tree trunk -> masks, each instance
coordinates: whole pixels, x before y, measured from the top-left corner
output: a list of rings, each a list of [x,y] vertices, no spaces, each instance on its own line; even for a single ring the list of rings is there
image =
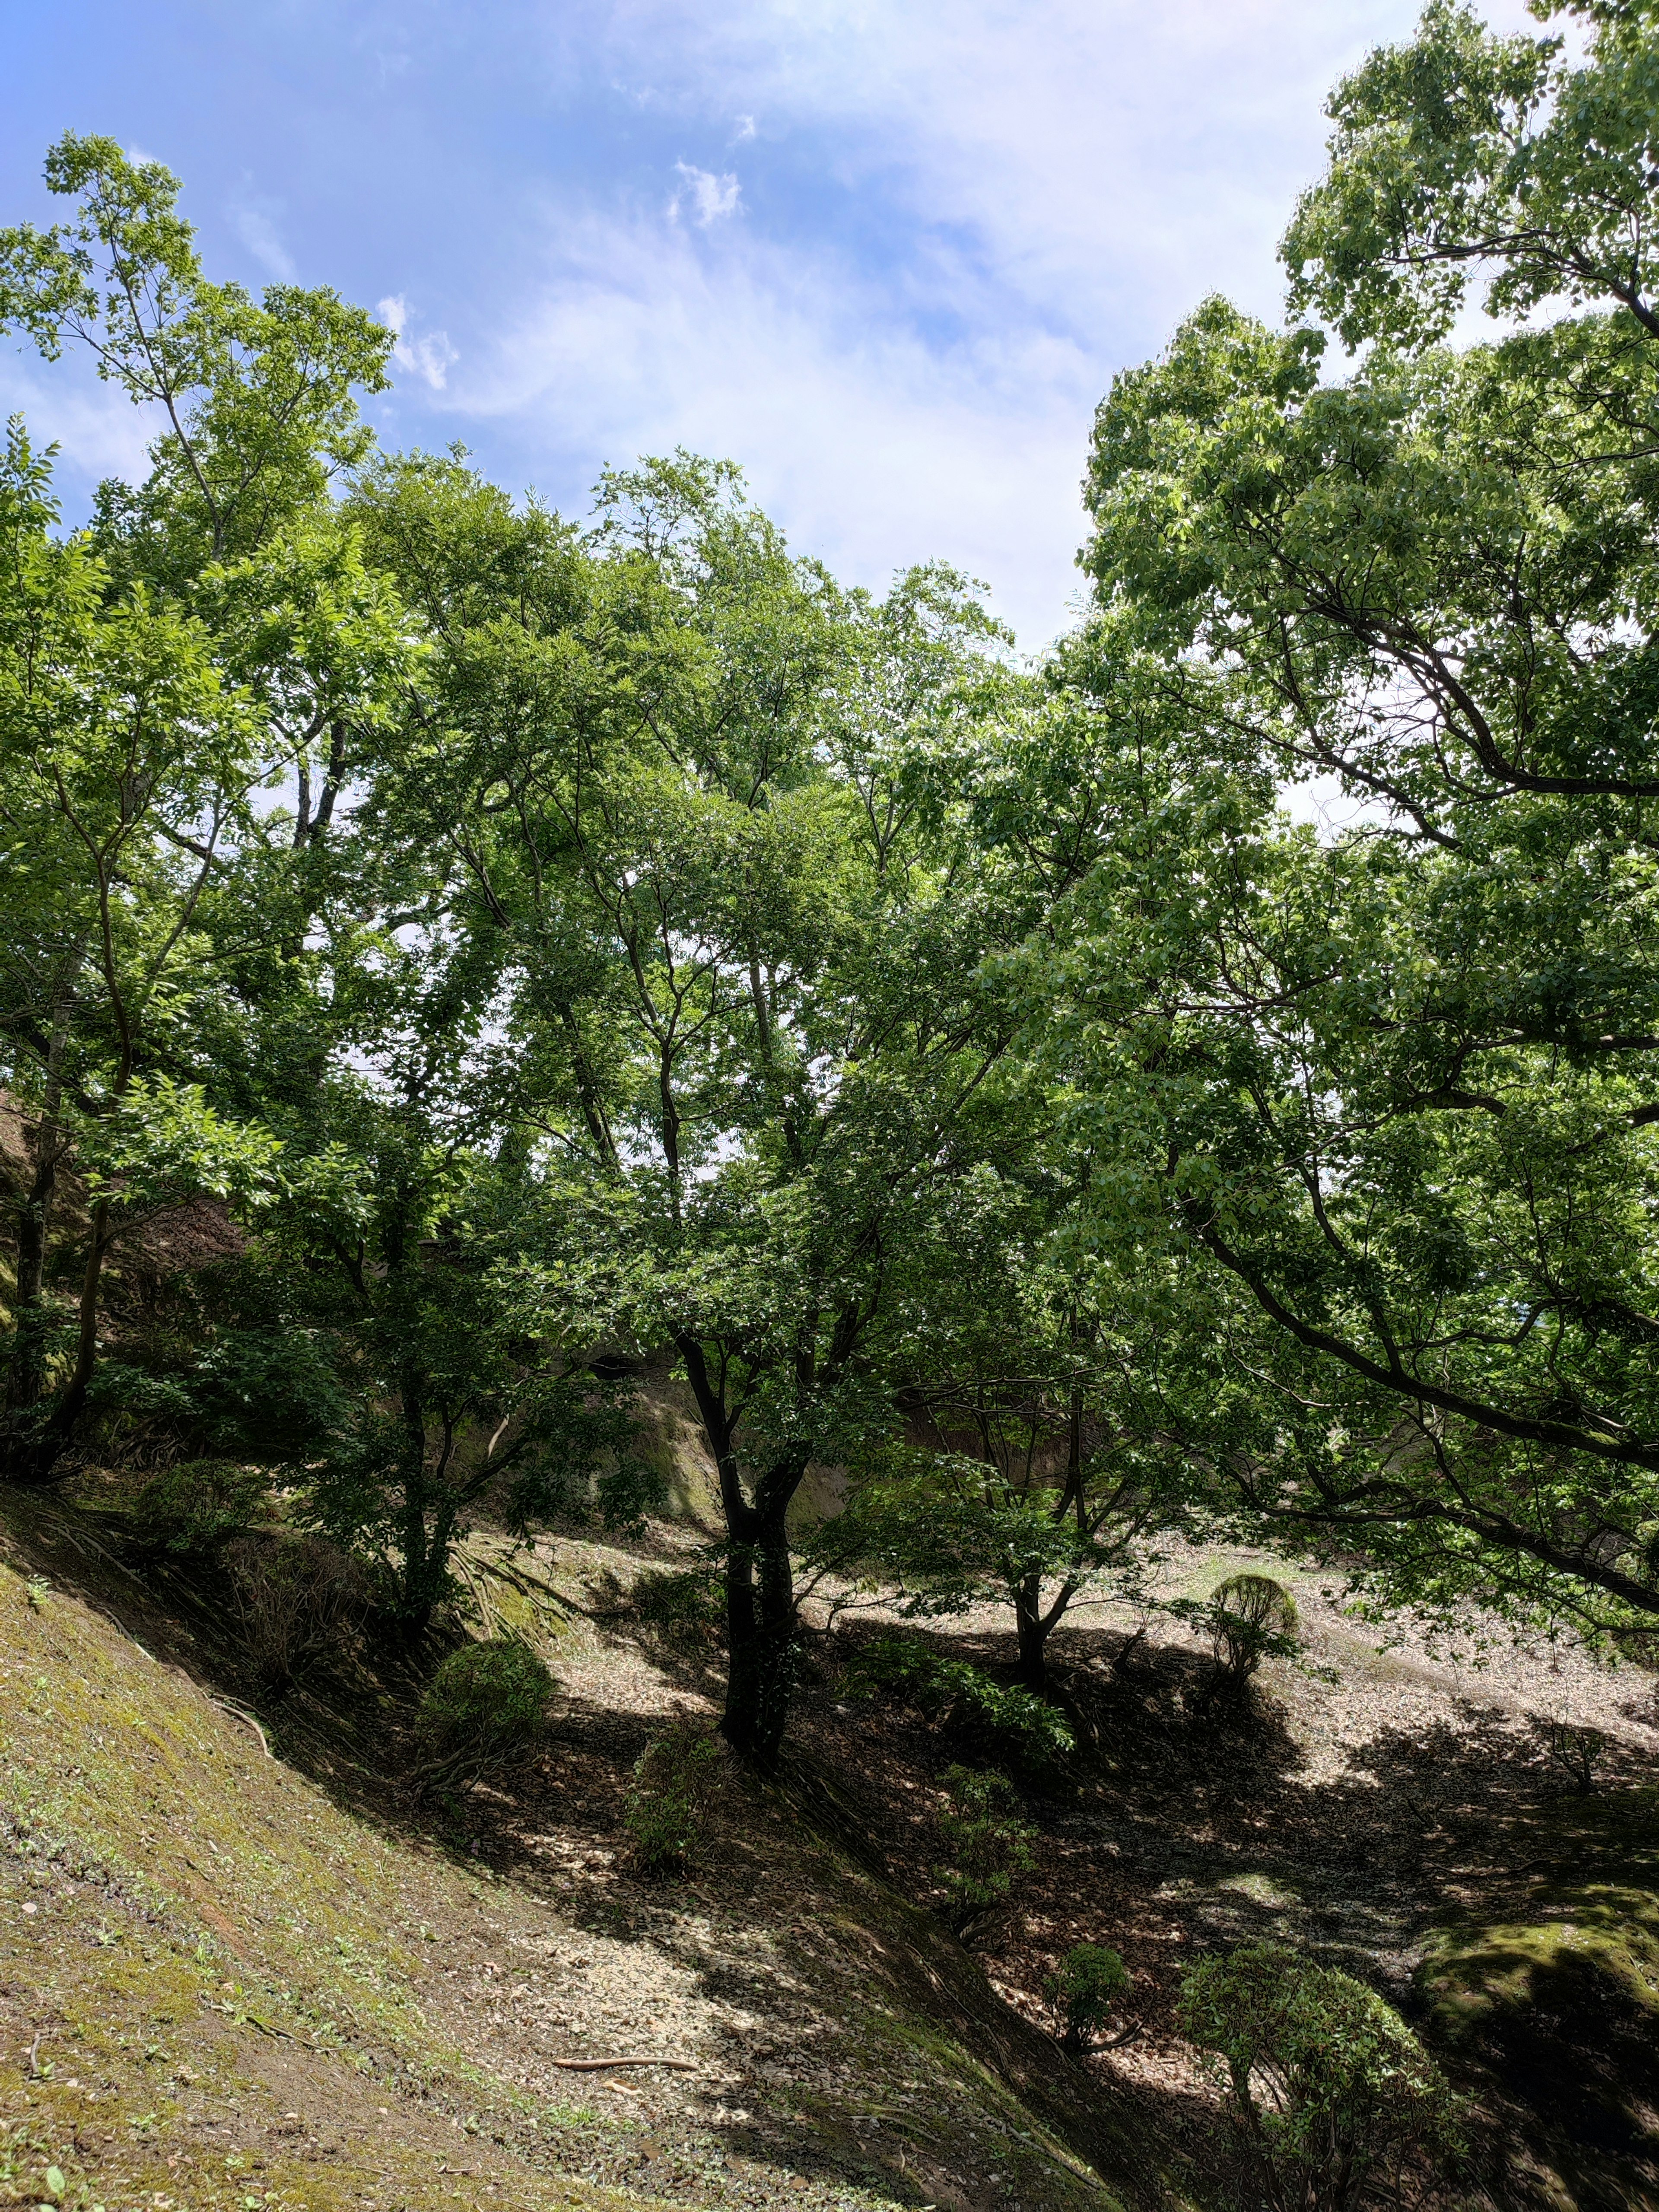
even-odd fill
[[[763,1519],[757,1515],[750,1541],[732,1543],[727,1557],[726,1583],[729,1662],[727,1692],[720,1730],[736,1751],[765,1770],[775,1766],[782,1741],[793,1686],[796,1622],[792,1570],[785,1519],[786,1500]]]
[[[425,1632],[445,1581],[448,1541],[440,1513],[438,1527],[428,1530],[428,1512],[433,1503],[428,1475],[423,1377],[406,1370],[399,1384],[404,1434],[400,1505],[396,1519],[400,1560],[401,1590],[396,1609],[397,1631],[404,1640],[414,1644]]]
[[[55,1022],[48,1050],[46,1090],[31,1148],[33,1171],[29,1189],[18,1201],[15,1216],[17,1253],[15,1338],[6,1379],[4,1406],[9,1415],[26,1414],[39,1404],[46,1388],[46,1337],[49,1317],[43,1294],[52,1206],[62,1150],[60,1123],[62,1094],[61,1069],[64,1037],[62,1020]]]
[[[1045,1696],[1049,1687],[1046,1658],[1047,1642],[1054,1620],[1044,1615],[1041,1601],[1041,1584],[1038,1577],[1030,1577],[1015,1588],[1014,1602],[1018,1654],[1016,1677],[1021,1686]]]
[[[698,1340],[687,1333],[677,1338],[706,1439],[717,1468],[727,1540],[725,1582],[728,1644],[728,1686],[720,1731],[737,1753],[765,1770],[776,1765],[793,1689],[796,1617],[787,1524],[787,1510],[805,1475],[809,1455],[805,1447],[785,1450],[755,1485],[752,1503],[744,1492],[723,1380],[716,1382]]]
[[[22,1486],[45,1485],[58,1478],[64,1455],[85,1408],[97,1361],[97,1328],[102,1270],[106,1255],[113,1238],[108,1200],[100,1199],[94,1206],[80,1300],[76,1358],[68,1386],[43,1425],[16,1439],[7,1466],[10,1480]]]

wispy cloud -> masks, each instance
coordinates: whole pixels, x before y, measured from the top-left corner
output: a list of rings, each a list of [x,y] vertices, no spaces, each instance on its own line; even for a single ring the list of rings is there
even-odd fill
[[[292,283],[297,276],[296,265],[277,228],[279,204],[256,198],[243,198],[230,209],[230,225],[240,242],[266,271],[281,283]]]
[[[408,335],[409,313],[404,296],[394,294],[380,300],[376,309],[381,321],[398,337],[392,358],[398,365],[421,378],[434,392],[444,390],[450,368],[460,358],[445,331],[437,331],[418,336]]]
[[[682,161],[674,165],[681,183],[668,204],[671,218],[678,218],[683,206],[688,206],[693,220],[702,228],[736,212],[740,204],[740,188],[737,175],[730,173],[718,175]]]
[[[1083,520],[1075,488],[1097,381],[1093,365],[1076,347],[1033,331],[989,334],[948,363],[884,312],[882,295],[845,264],[736,233],[712,255],[680,228],[590,217],[561,226],[557,254],[530,306],[450,395],[453,408],[487,427],[490,443],[520,442],[518,426],[556,424],[559,451],[549,453],[544,430],[522,445],[526,472],[586,487],[596,461],[684,446],[739,460],[761,501],[786,520],[794,543],[826,558],[847,579],[882,587],[897,566],[944,554],[994,583],[997,605],[1035,645],[1060,625]]]

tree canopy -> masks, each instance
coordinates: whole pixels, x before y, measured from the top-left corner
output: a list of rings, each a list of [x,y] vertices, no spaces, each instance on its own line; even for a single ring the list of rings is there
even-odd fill
[[[705,1442],[720,1498],[730,1741],[764,1763],[780,1752],[797,1635],[798,1502],[811,1468],[834,1470],[848,1508],[811,1546],[843,1572],[896,1580],[921,1610],[994,1595],[1012,1608],[1024,1682],[1044,1687],[1048,1637],[1091,1583],[1132,1585],[1159,1536],[1206,1527],[1342,1559],[1377,1600],[1639,1635],[1659,1623],[1659,1027],[1655,476],[1657,15],[1634,0],[1578,7],[1578,37],[1504,35],[1435,0],[1412,43],[1374,55],[1332,95],[1329,164],[1291,222],[1285,328],[1209,299],[1103,400],[1088,458],[1090,611],[1047,656],[1019,660],[973,581],[939,562],[855,589],[790,547],[730,464],[679,453],[608,472],[574,521],[488,483],[465,456],[381,451],[358,410],[386,381],[392,334],[327,290],[210,281],[167,169],[71,133],[47,157],[64,222],[0,232],[0,324],[52,359],[70,343],[161,423],[143,481],[102,486],[84,528],[63,527],[46,454],[14,423],[0,479],[0,1072],[26,1141],[4,1157],[13,1251],[3,1448],[11,1480],[58,1481],[88,1455],[223,1455],[282,1480],[296,1516],[365,1561],[386,1621],[415,1638],[452,1594],[454,1547],[482,1511],[526,1528],[583,1507],[628,1524],[662,1502],[636,1427],[639,1373],[672,1368]],[[141,1296],[160,1223],[202,1226],[202,1256]]]

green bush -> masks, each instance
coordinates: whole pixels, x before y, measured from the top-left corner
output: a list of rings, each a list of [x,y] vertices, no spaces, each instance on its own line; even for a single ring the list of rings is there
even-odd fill
[[[1069,1949],[1043,1986],[1062,2028],[1062,2046],[1069,2052],[1079,2054],[1108,2024],[1133,1984],[1120,1954],[1105,1947],[1084,1942]]]
[[[1293,1599],[1279,1583],[1266,1576],[1242,1572],[1220,1583],[1212,1601],[1208,1623],[1212,1650],[1218,1668],[1229,1680],[1242,1686],[1255,1672],[1265,1656],[1292,1656],[1298,1648],[1293,1634],[1297,1615]]]
[[[1218,2066],[1254,2158],[1269,2207],[1283,2212],[1346,2212],[1375,2195],[1399,2202],[1414,2164],[1455,2151],[1459,2142],[1455,2104],[1443,2076],[1414,2034],[1383,2000],[1347,1974],[1316,1965],[1283,1946],[1261,1942],[1196,1961],[1182,1977],[1178,2016],[1182,2030]]]
[[[269,1478],[261,1471],[244,1468],[222,1460],[204,1459],[182,1462],[152,1478],[137,1494],[134,1510],[141,1534],[156,1547],[179,1553],[206,1551],[245,1529],[269,1494]]]
[[[636,1618],[673,1640],[706,1644],[716,1642],[726,1624],[724,1601],[718,1577],[708,1569],[684,1571],[650,1570],[638,1577],[629,1594],[629,1603]]]
[[[454,1786],[501,1770],[532,1753],[545,1731],[556,1684],[542,1660],[520,1639],[508,1638],[465,1644],[447,1655],[436,1671],[417,1711],[416,1736],[421,1755],[420,1780],[426,1787]]]
[[[650,1742],[636,1764],[624,1816],[637,1865],[649,1874],[665,1874],[684,1867],[693,1859],[703,1838],[723,1760],[722,1746],[702,1721],[685,1715]]]
[[[846,1685],[855,1694],[884,1692],[902,1699],[928,1717],[940,1722],[956,1738],[986,1755],[1036,1778],[1053,1772],[1075,1748],[1075,1738],[1062,1714],[1045,1699],[1024,1687],[1003,1686],[972,1662],[945,1657],[915,1637],[895,1633],[873,1638],[848,1663]]]
[[[1034,1863],[1030,1844],[1035,1831],[1018,1816],[1018,1798],[1012,1783],[1003,1774],[952,1765],[942,1777],[949,1802],[937,1823],[947,1856],[934,1872],[947,1891],[946,1919],[963,1936],[1008,1894],[1016,1875],[1029,1870]]]

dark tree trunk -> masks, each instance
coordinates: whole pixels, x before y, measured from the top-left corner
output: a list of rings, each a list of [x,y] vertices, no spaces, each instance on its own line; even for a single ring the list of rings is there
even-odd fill
[[[49,1315],[43,1293],[52,1200],[55,1188],[58,1164],[57,1135],[43,1121],[36,1139],[33,1172],[27,1190],[20,1195],[15,1215],[17,1255],[15,1337],[6,1379],[5,1406],[9,1414],[26,1413],[38,1405],[45,1393]]]
[[[394,1611],[398,1633],[406,1642],[416,1643],[425,1632],[446,1584],[452,1516],[445,1516],[441,1494],[435,1498],[428,1468],[424,1376],[405,1370],[399,1384],[404,1434],[400,1482],[401,1498],[396,1522],[399,1553],[401,1587]],[[437,1507],[431,1526],[428,1516]]]
[[[1046,1656],[1048,1640],[1054,1618],[1044,1616],[1041,1601],[1041,1585],[1038,1577],[1030,1577],[1017,1587],[1014,1594],[1018,1648],[1017,1678],[1021,1686],[1045,1696],[1049,1687]]]
[[[49,1313],[43,1296],[52,1208],[63,1147],[60,1125],[64,1030],[61,1020],[55,1024],[48,1051],[46,1091],[30,1148],[33,1171],[27,1191],[19,1197],[15,1217],[17,1250],[15,1338],[6,1378],[4,1401],[9,1428],[17,1433],[32,1425],[27,1418],[45,1395]]]
[[[59,1478],[64,1455],[85,1409],[97,1362],[97,1328],[103,1265],[113,1237],[108,1200],[100,1199],[94,1206],[79,1305],[76,1358],[67,1387],[43,1423],[33,1424],[17,1436],[7,1466],[10,1479],[22,1486],[44,1485]]]
[[[781,1749],[793,1688],[796,1622],[792,1570],[785,1519],[787,1499],[764,1521],[756,1515],[749,1541],[732,1543],[727,1554],[726,1586],[729,1661],[727,1692],[720,1730],[736,1751],[763,1768],[775,1767]]]
[[[781,1746],[793,1689],[797,1623],[787,1523],[787,1509],[805,1475],[809,1455],[804,1448],[784,1451],[756,1483],[752,1501],[744,1490],[722,1384],[716,1384],[698,1340],[685,1334],[677,1339],[706,1437],[718,1471],[727,1546],[725,1580],[728,1647],[728,1685],[720,1730],[738,1753],[765,1770],[775,1766]]]

